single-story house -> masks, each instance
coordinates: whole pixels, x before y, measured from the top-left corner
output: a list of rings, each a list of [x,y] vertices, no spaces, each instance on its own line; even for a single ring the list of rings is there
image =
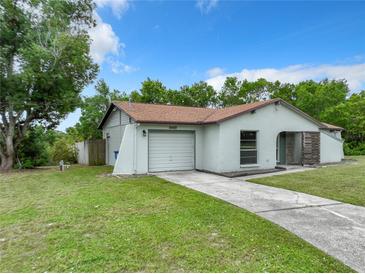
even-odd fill
[[[153,104],[133,103],[122,101],[112,102],[99,126],[103,133],[103,137],[106,141],[106,164],[114,165],[114,174],[143,174],[151,172],[173,171],[194,169],[219,173],[228,172],[236,172],[257,169],[270,169],[280,165],[312,165],[339,162],[343,159],[343,142],[341,136],[342,128],[328,124],[320,122],[281,99],[274,99],[264,101],[218,109]]]

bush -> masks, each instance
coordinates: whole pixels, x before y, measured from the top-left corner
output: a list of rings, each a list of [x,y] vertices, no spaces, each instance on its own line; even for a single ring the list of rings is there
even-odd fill
[[[54,138],[53,132],[48,131],[40,126],[35,126],[30,129],[27,133],[24,139],[18,148],[16,154],[17,156],[15,168],[33,168],[39,166],[49,165],[51,161],[50,146]]]
[[[62,136],[56,140],[52,147],[52,159],[55,164],[57,164],[62,160],[65,162],[72,163],[76,163],[77,161],[77,151],[72,139],[71,139],[67,136]]]
[[[345,155],[353,156],[358,155],[365,155],[365,143],[359,143],[354,142],[350,143],[345,143],[344,146],[344,151]]]

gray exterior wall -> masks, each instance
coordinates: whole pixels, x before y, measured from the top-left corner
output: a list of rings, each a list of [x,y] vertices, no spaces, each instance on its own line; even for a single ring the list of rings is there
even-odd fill
[[[331,163],[340,162],[344,157],[343,146],[343,142],[340,131],[331,132],[327,130],[321,130],[320,138],[321,140],[320,149],[320,153],[321,163]]]
[[[103,127],[103,139],[106,139],[106,165],[114,165],[116,160],[116,156],[115,152],[119,153],[119,150],[123,135],[126,125],[133,121],[126,113],[122,111],[117,108],[114,108],[105,123]]]

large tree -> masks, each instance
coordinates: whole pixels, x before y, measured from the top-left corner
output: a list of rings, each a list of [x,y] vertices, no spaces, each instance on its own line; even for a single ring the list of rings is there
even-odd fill
[[[195,83],[190,86],[186,85],[182,86],[179,90],[172,89],[168,89],[164,86],[162,82],[158,80],[153,80],[147,77],[147,80],[143,81],[141,87],[139,91],[132,91],[129,97],[131,101],[136,102],[156,104],[167,104],[187,106],[204,107],[212,106],[216,105],[217,100],[216,93],[213,87],[202,81]]]
[[[0,3],[0,157],[1,161],[0,169],[5,170],[10,169],[14,163],[15,151],[23,139],[30,125],[39,124],[49,128],[56,126],[62,118],[75,109],[80,103],[80,94],[84,87],[91,82],[96,75],[97,67],[93,62],[89,54],[90,39],[86,31],[95,25],[93,14],[94,3],[90,0],[3,0]]]
[[[162,83],[161,81],[157,80],[153,80],[149,78],[146,79],[146,80],[142,82],[142,85],[139,92],[135,91],[131,92],[130,97],[133,102],[149,103],[156,104],[165,104],[169,102],[168,97],[168,92],[166,88]]]
[[[275,96],[291,94],[292,90],[292,85],[288,84],[282,84],[278,81],[274,82],[270,82],[262,78],[256,80],[251,82],[245,79],[241,81],[234,77],[227,77],[223,86],[218,96],[219,106],[224,107],[231,106],[241,104],[251,103],[269,98]]]
[[[326,79],[319,82],[316,82],[312,80],[301,82],[296,85],[294,93],[296,98],[292,102],[294,105],[311,116],[320,120],[324,118],[325,111],[346,101],[346,97],[349,93],[349,89],[346,80],[328,80]]]
[[[111,91],[105,81],[102,79],[95,84],[96,95],[89,97],[84,98],[81,107],[81,116],[78,123],[75,126],[76,131],[81,140],[98,139],[102,137],[101,131],[97,128],[102,118],[110,105],[111,101],[116,100],[128,100],[128,96],[126,94],[116,90]],[[70,135],[75,135],[75,133],[70,129],[67,130]]]
[[[348,147],[348,148],[356,150],[356,147],[362,147],[363,151],[360,153],[365,153],[365,90],[357,94],[354,93],[345,101],[324,110],[321,115],[323,121],[335,124],[341,126],[345,128],[344,134]]]
[[[217,102],[216,97],[216,92],[213,87],[209,85],[203,81],[195,83],[190,86],[186,85],[181,87],[180,90],[169,90],[168,95],[169,104],[170,103],[174,105],[178,105],[198,107],[210,107],[215,106]]]

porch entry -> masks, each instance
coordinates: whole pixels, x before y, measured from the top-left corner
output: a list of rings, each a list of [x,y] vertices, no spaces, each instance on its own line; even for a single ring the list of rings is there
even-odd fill
[[[276,161],[278,165],[311,165],[320,163],[320,132],[280,132],[277,137],[276,144]]]

